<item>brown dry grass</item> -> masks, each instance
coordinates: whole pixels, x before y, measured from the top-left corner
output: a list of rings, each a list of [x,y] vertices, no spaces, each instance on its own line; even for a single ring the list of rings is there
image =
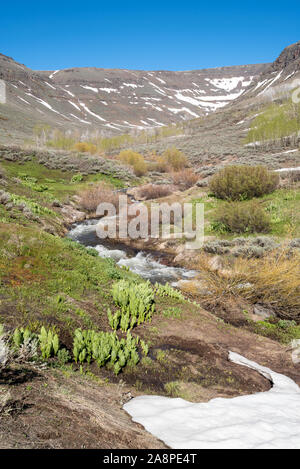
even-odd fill
[[[238,258],[232,261],[223,260],[224,268],[215,269],[212,264],[210,256],[203,254],[197,263],[197,267],[201,272],[199,277],[209,293],[204,295],[204,301],[210,306],[219,302],[226,301],[230,298],[235,297],[243,298],[253,304],[258,303],[264,304],[272,308],[278,316],[284,319],[292,319],[300,322],[300,253],[295,253],[291,254],[286,247],[276,250],[264,257],[259,259],[250,259]]]

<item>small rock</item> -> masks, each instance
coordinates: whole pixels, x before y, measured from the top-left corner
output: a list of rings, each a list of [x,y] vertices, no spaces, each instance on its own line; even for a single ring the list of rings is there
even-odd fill
[[[208,180],[206,179],[203,179],[199,180],[196,184],[197,187],[207,187],[208,185]]]
[[[212,270],[216,270],[214,271],[221,270],[223,268],[222,261],[221,257],[217,255],[216,255],[209,260],[209,264]]]
[[[132,392],[125,392],[127,393],[122,393],[122,394],[121,398],[120,403],[122,406],[126,403],[130,401],[130,400],[134,398],[133,397],[131,393]]]
[[[54,200],[52,203],[52,207],[57,207],[61,208],[62,206],[61,202],[57,200]]]
[[[269,308],[267,308],[259,304],[254,305],[253,313],[259,316],[263,319],[267,319],[271,317],[275,317],[275,314],[273,310]]]

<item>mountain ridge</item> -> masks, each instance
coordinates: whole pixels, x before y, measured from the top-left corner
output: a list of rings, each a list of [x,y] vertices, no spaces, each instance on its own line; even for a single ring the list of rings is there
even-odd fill
[[[32,70],[8,56],[0,53],[0,78],[6,82],[7,103],[1,106],[1,116],[0,137],[22,141],[32,134],[37,124],[72,132],[77,131],[82,135],[96,133],[101,136],[110,136],[143,131],[154,132],[156,128],[178,124],[210,114],[227,106],[244,105],[252,100],[267,98],[273,91],[281,87],[290,88],[300,73],[300,41],[284,49],[276,60],[270,64],[254,64],[185,71],[171,71],[163,70],[153,71],[118,69],[110,69],[95,67],[75,67],[59,70],[42,71]]]
[[[94,67],[71,68],[53,71],[35,71],[2,54],[0,58],[0,78],[7,83],[7,104],[1,107],[3,117],[14,122],[13,128],[22,129],[27,136],[38,122],[65,130],[91,131],[96,130],[104,135],[125,133],[153,129],[178,123],[205,115],[224,106],[241,94],[266,65],[259,64],[188,71],[148,71],[120,69],[106,69]]]

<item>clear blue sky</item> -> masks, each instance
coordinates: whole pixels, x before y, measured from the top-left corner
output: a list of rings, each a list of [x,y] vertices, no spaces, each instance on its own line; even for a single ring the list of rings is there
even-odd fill
[[[199,1],[187,0],[179,2],[169,0],[133,1],[103,0],[75,1],[11,1],[0,2],[0,52],[9,56],[33,69],[50,70],[80,66],[92,66],[108,68],[188,70],[219,66],[269,62],[274,60],[285,46],[300,40],[300,1],[263,1],[259,2],[245,0],[235,1]]]

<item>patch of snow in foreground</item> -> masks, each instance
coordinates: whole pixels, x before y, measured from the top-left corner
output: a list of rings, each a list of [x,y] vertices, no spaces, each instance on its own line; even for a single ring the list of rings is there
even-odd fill
[[[134,421],[143,425],[145,429],[174,449],[228,449],[232,448],[241,449],[296,449],[300,447],[300,388],[293,380],[247,359],[236,353],[229,352],[229,359],[236,364],[242,365],[257,371],[272,382],[273,386],[270,391],[228,399],[224,398],[216,398],[207,403],[192,403],[179,398],[174,399],[165,397],[151,396],[143,396],[135,398],[124,405],[124,409],[131,415]]]

